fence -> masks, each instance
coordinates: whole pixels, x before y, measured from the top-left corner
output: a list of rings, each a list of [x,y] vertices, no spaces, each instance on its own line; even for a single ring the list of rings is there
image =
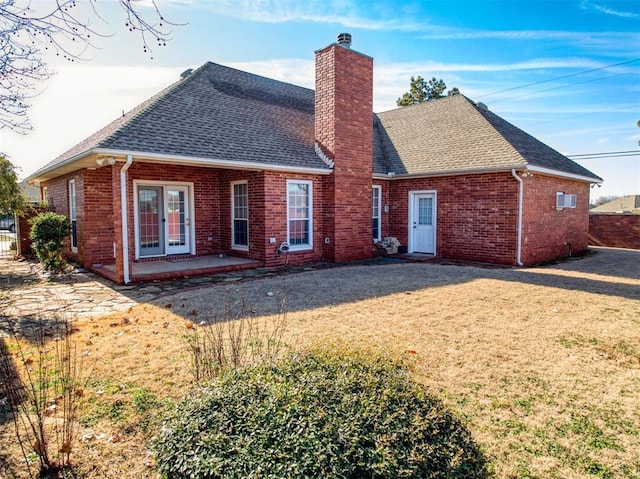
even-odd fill
[[[17,231],[18,228],[15,214],[4,214],[0,216],[0,258],[5,259],[11,259],[15,257],[17,253],[17,240],[18,236]]]
[[[591,213],[589,220],[589,243],[596,246],[602,246],[635,249],[640,249],[640,215],[634,214],[599,213],[595,214]]]

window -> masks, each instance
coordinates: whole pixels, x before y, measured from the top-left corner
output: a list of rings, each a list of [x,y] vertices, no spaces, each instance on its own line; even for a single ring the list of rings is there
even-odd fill
[[[374,184],[372,192],[372,236],[374,241],[381,241],[381,186]]]
[[[312,182],[307,181],[287,180],[287,216],[288,242],[292,250],[310,249],[312,246]]]
[[[232,247],[239,249],[248,249],[248,185],[246,181],[244,182],[236,182],[232,183]]]
[[[566,194],[562,192],[556,192],[556,208],[560,209],[565,208],[576,208],[576,202],[577,198],[575,194]]]
[[[77,238],[77,222],[76,199],[76,195],[75,180],[70,180],[69,183],[69,216],[71,224],[71,247],[72,251],[77,252],[78,243]]]

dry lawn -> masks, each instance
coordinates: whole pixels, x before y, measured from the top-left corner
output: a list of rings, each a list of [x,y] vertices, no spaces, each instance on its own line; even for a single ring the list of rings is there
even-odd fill
[[[88,376],[80,435],[94,433],[93,439],[78,443],[75,453],[76,478],[156,478],[146,444],[170,399],[180,397],[192,384],[185,335],[200,327],[197,323],[223,311],[226,301],[244,298],[267,325],[282,298],[287,302],[285,342],[293,349],[321,342],[345,341],[357,347],[385,348],[391,354],[406,354],[413,362],[415,378],[436,394],[463,420],[486,455],[497,478],[640,478],[640,252],[603,250],[589,257],[540,268],[513,270],[423,263],[343,267],[180,292],[118,314],[75,323],[77,346],[84,352],[85,370]],[[1,423],[0,455],[8,459],[4,474],[10,477],[9,465],[19,478],[22,468],[10,422]]]

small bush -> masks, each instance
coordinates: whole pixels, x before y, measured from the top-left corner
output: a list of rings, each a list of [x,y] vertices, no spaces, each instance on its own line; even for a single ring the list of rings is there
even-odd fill
[[[200,386],[178,404],[153,442],[158,468],[165,478],[289,478],[293,477],[352,478],[477,478],[488,477],[484,459],[466,429],[435,398],[409,379],[407,371],[396,361],[360,353],[336,354],[325,351],[316,351],[296,356],[271,364],[226,371],[207,385]]]
[[[55,271],[62,271],[67,265],[63,255],[64,249],[64,240],[70,233],[70,225],[66,216],[50,212],[44,212],[28,221],[31,225],[31,230],[29,236],[33,243],[33,247],[40,261],[48,270]]]

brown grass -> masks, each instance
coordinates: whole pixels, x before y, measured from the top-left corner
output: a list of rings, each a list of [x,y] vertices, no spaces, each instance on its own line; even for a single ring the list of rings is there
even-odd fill
[[[164,398],[179,398],[192,384],[184,337],[189,328],[221,308],[228,297],[246,297],[259,314],[272,315],[274,305],[285,296],[288,304],[286,341],[294,348],[329,341],[345,341],[358,346],[378,346],[413,357],[415,378],[433,391],[463,419],[491,461],[496,477],[640,478],[640,278],[635,270],[608,269],[603,254],[554,267],[520,270],[417,264],[339,268],[178,293],[118,314],[74,323],[78,330],[75,336],[91,365],[91,378],[86,389],[82,434],[95,433],[96,439],[79,443],[74,455],[77,477],[113,478],[156,477],[146,443],[157,425]],[[8,423],[1,427],[0,448],[18,471],[18,451]]]

